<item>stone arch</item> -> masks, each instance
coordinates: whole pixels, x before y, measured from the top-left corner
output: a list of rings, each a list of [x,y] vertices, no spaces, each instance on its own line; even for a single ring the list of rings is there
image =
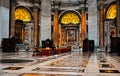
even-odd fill
[[[115,19],[116,15],[116,12],[117,8],[115,11],[116,6],[116,2],[114,2],[110,3],[107,7],[106,5],[105,15],[105,19]],[[113,7],[114,9],[112,12]],[[113,16],[111,15],[114,14]]]

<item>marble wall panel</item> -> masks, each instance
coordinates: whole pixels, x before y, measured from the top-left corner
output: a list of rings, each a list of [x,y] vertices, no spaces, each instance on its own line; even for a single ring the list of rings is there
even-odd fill
[[[9,9],[6,8],[1,6],[0,13],[1,16],[0,17],[1,17],[0,22],[0,30],[1,28],[0,33],[0,40],[1,42],[2,38],[8,38],[9,36]]]

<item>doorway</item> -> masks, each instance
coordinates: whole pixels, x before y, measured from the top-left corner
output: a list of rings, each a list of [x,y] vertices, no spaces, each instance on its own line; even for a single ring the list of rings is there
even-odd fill
[[[79,25],[71,25],[73,26],[65,25],[61,25],[60,38],[61,47],[62,46],[68,46],[79,45],[80,43],[80,38],[79,40],[80,36],[80,30],[78,29],[80,29]]]
[[[16,44],[22,44],[24,41],[24,30],[25,26],[23,22],[24,21],[18,21],[20,22],[16,21],[15,22],[15,32]]]

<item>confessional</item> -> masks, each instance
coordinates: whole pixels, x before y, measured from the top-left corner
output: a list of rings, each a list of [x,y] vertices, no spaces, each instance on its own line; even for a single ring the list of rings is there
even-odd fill
[[[89,51],[94,52],[94,40],[89,40]]]
[[[120,54],[120,37],[112,37],[111,40],[110,49],[110,53],[115,53]]]
[[[86,39],[83,41],[83,52],[89,52],[87,51],[94,52],[94,40],[90,40]]]
[[[15,52],[15,48],[16,42],[15,38],[3,38],[2,41],[2,52]]]
[[[83,52],[88,52],[89,48],[89,40],[87,39],[86,38],[83,42]]]

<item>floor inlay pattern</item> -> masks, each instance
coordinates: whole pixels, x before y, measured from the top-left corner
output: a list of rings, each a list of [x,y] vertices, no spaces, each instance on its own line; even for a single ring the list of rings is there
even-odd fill
[[[120,75],[120,71],[113,65],[115,64],[112,64],[112,59],[108,59],[110,58],[110,55],[108,53],[107,55],[103,52],[99,52],[97,59],[98,61],[99,69],[99,73],[103,75],[99,75],[102,76],[119,76]],[[111,57],[112,57],[112,56],[111,55]],[[116,57],[116,59],[117,59],[117,58]]]
[[[87,54],[83,56],[84,55],[77,53],[79,54],[70,55],[72,56],[59,60],[55,61],[47,65],[47,66],[60,67],[79,67],[86,68],[86,67],[88,63],[89,58],[89,54]]]
[[[118,70],[99,70],[101,74],[102,73],[120,73]]]
[[[120,65],[118,61],[120,58],[119,56],[109,56],[109,53],[107,56],[104,52],[92,53],[94,54],[87,52],[77,52],[65,53],[56,55],[46,56],[38,56],[34,57],[32,56],[32,52],[20,52],[16,53],[4,53],[0,54],[0,60],[8,59],[13,60],[11,59],[31,60],[33,61],[23,62],[13,62],[8,60],[8,62],[0,62],[0,76],[120,76]]]
[[[3,68],[3,70],[18,70],[24,68],[22,67],[6,67],[8,68]]]
[[[70,68],[72,69],[66,68],[36,68],[32,70],[35,71],[54,71],[58,72],[56,71],[61,72],[78,72],[82,73],[86,70],[85,69],[75,68]]]

